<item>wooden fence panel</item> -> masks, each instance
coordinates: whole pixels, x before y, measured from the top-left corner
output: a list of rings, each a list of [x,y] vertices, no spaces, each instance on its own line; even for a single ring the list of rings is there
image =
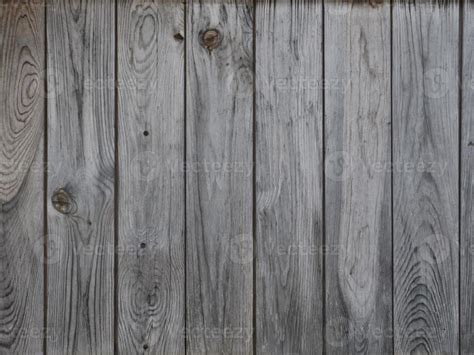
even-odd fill
[[[459,156],[459,92],[458,87],[459,55],[459,5],[457,1],[441,2],[435,1],[407,2],[399,0],[395,2],[393,10],[393,134],[394,264],[394,320],[395,352],[457,353],[459,348],[458,280],[459,274],[458,240]]]
[[[461,139],[460,143],[461,151],[460,171],[461,177],[460,205],[461,209],[461,246],[460,305],[460,347],[460,352],[464,354],[472,352],[474,348],[474,56],[474,1],[464,1],[463,18],[461,22],[463,26],[462,73],[462,112]]]
[[[186,169],[187,253],[187,340],[189,353],[248,353],[252,352],[253,332],[253,281],[252,190],[253,92],[253,0],[190,0],[187,9],[186,58],[187,82],[186,87],[187,133]]]
[[[119,353],[184,354],[185,287],[184,198],[184,31],[184,5],[178,1],[163,0],[129,1],[118,1],[118,141],[118,286],[117,292],[118,322],[117,340]]]
[[[44,325],[43,299],[44,265],[44,157],[45,61],[45,35],[44,2],[27,3],[10,0],[0,2],[0,207],[0,348],[0,353],[40,353],[43,347]]]
[[[256,11],[256,170],[257,217],[256,240],[257,244],[256,275],[256,352],[268,354],[312,354],[323,353],[323,258],[322,254],[323,228],[323,201],[322,86],[322,2],[306,1],[258,1]]]
[[[63,0],[49,3],[47,10],[48,75],[48,161],[49,165],[47,202],[48,218],[48,283],[47,325],[57,336],[56,341],[47,341],[47,352],[53,354],[87,353],[108,354],[113,352],[114,326],[114,163],[114,91],[113,87],[115,50],[114,21],[114,0],[97,1]]]
[[[328,353],[375,354],[388,353],[392,351],[391,329],[392,325],[391,176],[390,170],[391,154],[390,38],[390,6],[388,2],[375,5],[364,2],[331,1],[325,4],[325,125],[326,229],[327,254],[326,273],[327,286],[326,299],[326,345]]]
[[[474,212],[473,201],[474,1],[225,0],[0,0],[0,353],[159,353],[174,354],[471,353],[474,346]]]

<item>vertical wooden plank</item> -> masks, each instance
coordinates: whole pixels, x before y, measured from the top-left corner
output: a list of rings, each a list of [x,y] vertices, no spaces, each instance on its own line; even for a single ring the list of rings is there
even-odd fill
[[[391,227],[391,175],[390,171],[391,153],[390,66],[390,4],[386,2],[374,5],[368,2],[328,1],[325,5],[325,129],[326,155],[325,159],[326,195],[326,234],[327,238],[326,277],[327,282],[326,301],[326,344],[328,353],[355,353],[382,354],[392,352],[392,298]]]
[[[252,207],[253,53],[253,0],[192,0],[188,2],[187,17],[187,87],[187,167],[187,327],[186,332],[189,353],[252,353],[253,256],[252,217]]]
[[[463,23],[463,59],[462,77],[463,83],[462,99],[461,156],[461,237],[461,277],[460,313],[461,321],[460,328],[461,346],[460,353],[473,353],[474,345],[474,223],[474,57],[474,1],[465,0],[464,3],[462,25]]]
[[[44,192],[43,166],[44,158],[44,95],[45,41],[44,4],[40,1],[30,2],[10,1],[0,2],[0,200],[0,353],[41,353],[43,344],[43,286],[44,216],[43,200]]]
[[[256,315],[257,353],[274,354],[313,354],[322,353],[323,343],[323,318],[322,245],[322,80],[322,2],[310,1],[266,1],[257,1],[256,16],[256,173],[257,211]]]
[[[184,112],[184,5],[178,1],[162,0],[128,1],[120,0],[118,4],[118,72],[119,94],[118,114],[119,126],[118,149],[119,162],[118,265],[118,350],[124,354],[142,353],[147,352],[154,354],[184,354],[185,287],[184,254]]]
[[[114,93],[113,87],[115,42],[114,33],[114,11],[113,0],[66,1],[52,2],[47,9],[47,18],[49,91],[48,110],[48,159],[55,172],[48,175],[48,268],[48,326],[57,336],[57,340],[48,342],[48,353],[91,353],[105,354],[113,352],[114,322],[114,257],[113,253],[114,231]]]
[[[394,263],[394,320],[395,352],[408,353],[457,353],[459,348],[458,260],[459,134],[459,92],[458,88],[459,2],[420,1],[416,3],[396,0],[393,9],[393,125]]]

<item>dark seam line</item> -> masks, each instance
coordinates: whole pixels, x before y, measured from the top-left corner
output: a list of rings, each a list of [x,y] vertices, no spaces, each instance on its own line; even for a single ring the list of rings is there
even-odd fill
[[[458,61],[459,65],[458,72],[458,113],[459,117],[458,130],[458,195],[458,353],[461,354],[462,346],[461,309],[461,275],[462,267],[461,269],[462,257],[462,228],[461,224],[462,220],[462,195],[461,191],[462,185],[462,113],[463,77],[462,78],[463,67],[463,52],[464,30],[464,13],[463,9],[464,5],[464,1],[460,0],[459,5],[459,35],[458,50],[459,56]]]
[[[391,272],[391,314],[392,318],[391,322],[392,326],[392,352],[395,353],[395,315],[394,308],[395,310],[394,300],[395,302],[394,294],[395,290],[394,277],[394,206],[394,175],[393,168],[394,164],[393,143],[393,132],[394,128],[393,119],[393,8],[394,4],[392,0],[390,2],[390,77],[390,151],[390,155],[391,167],[390,171],[391,201]]]
[[[118,124],[118,54],[118,7],[117,0],[114,0],[114,11],[115,19],[114,28],[115,42],[114,83],[114,142],[115,145],[114,150],[115,164],[114,199],[114,341],[113,346],[114,354],[118,354],[118,275],[118,267],[119,263],[118,256],[118,242],[119,238],[118,233],[118,222],[119,214],[118,210],[119,206],[119,170],[118,131],[119,133]]]
[[[256,161],[257,157],[256,150],[257,143],[256,138],[257,121],[256,112],[256,80],[257,76],[256,69],[256,26],[257,20],[256,16],[257,12],[257,0],[253,0],[253,29],[252,31],[253,41],[252,45],[253,49],[253,94],[252,96],[253,100],[253,110],[252,147],[252,163],[253,167],[252,186],[252,223],[253,245],[253,310],[252,314],[253,330],[253,349],[254,355],[257,354],[257,299],[256,301],[257,287],[256,281],[257,275],[257,233],[257,214],[256,207],[257,209],[256,196]]]
[[[322,158],[321,162],[322,166],[322,244],[323,248],[322,257],[322,318],[322,353],[326,354],[327,351],[326,346],[326,251],[326,210],[326,173],[325,169],[326,149],[326,128],[325,119],[326,121],[325,112],[325,94],[326,96],[324,85],[322,91]],[[322,82],[325,83],[325,1],[323,0],[321,7],[322,15],[321,13],[322,22],[321,40],[322,64]]]
[[[184,86],[183,90],[184,92],[183,99],[184,97],[183,128],[184,126],[183,135],[183,153],[184,171],[183,176],[184,184],[184,207],[183,205],[184,212],[183,217],[184,219],[183,224],[184,240],[184,298],[183,302],[184,328],[183,334],[185,334],[184,341],[184,353],[188,354],[188,343],[187,322],[187,249],[187,45],[188,41],[187,24],[188,3],[186,0],[183,2],[184,8],[184,36],[185,40],[184,43],[183,74]]]
[[[48,85],[47,81],[48,75],[48,57],[47,53],[48,47],[47,32],[47,19],[48,11],[47,0],[45,0],[44,19],[44,57],[45,63],[44,76],[47,80],[44,80],[44,91],[45,95],[44,100],[44,127],[43,164],[43,222],[44,246],[43,253],[44,251],[43,260],[43,328],[43,353],[47,354],[48,318],[47,320],[48,311],[48,267],[47,263],[48,257],[48,221],[47,210],[48,202],[47,204],[48,190],[48,172],[49,168],[48,155],[48,99],[47,94]]]

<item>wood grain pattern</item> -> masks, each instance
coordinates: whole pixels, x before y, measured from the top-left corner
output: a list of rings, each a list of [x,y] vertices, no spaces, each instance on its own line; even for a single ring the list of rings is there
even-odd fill
[[[459,136],[458,87],[459,3],[455,1],[444,2],[424,1],[417,3],[396,1],[393,10],[393,146],[394,171],[393,175],[394,215],[394,320],[395,352],[408,353],[457,353],[459,348],[458,259]]]
[[[144,353],[159,354],[183,354],[185,345],[184,330],[185,313],[184,230],[184,43],[184,5],[179,2],[165,0],[147,1],[118,1],[118,31],[119,135],[118,139],[119,161],[119,199],[118,306],[118,350],[124,354]]]
[[[474,352],[474,57],[474,1],[465,1],[463,11],[463,43],[462,94],[462,106],[461,147],[461,219],[461,227],[460,246],[461,250],[460,301],[460,335],[461,339],[460,346],[460,353],[465,354]]]
[[[187,340],[189,353],[223,353],[227,354],[250,353],[252,348],[253,241],[252,230],[252,118],[253,62],[252,39],[253,33],[252,0],[204,0],[200,1],[189,1],[187,12],[187,83],[186,87],[187,97],[187,206]]]
[[[51,3],[47,10],[48,68],[48,157],[50,168],[48,179],[48,325],[57,336],[56,341],[48,341],[47,352],[60,354],[79,353],[109,354],[113,352],[114,322],[114,256],[113,252],[114,238],[114,91],[113,87],[114,71],[114,9],[112,0],[96,1],[65,0]]]
[[[344,1],[334,1],[325,4],[325,104],[326,128],[325,132],[326,152],[325,164],[326,188],[326,240],[327,244],[326,271],[327,288],[326,297],[326,348],[329,353],[345,353],[383,354],[392,352],[392,339],[391,335],[392,319],[391,213],[390,134],[391,127],[390,102],[390,3],[372,5],[367,2],[355,3]]]
[[[257,238],[256,321],[257,353],[272,354],[316,354],[322,352],[323,344],[322,319],[323,313],[322,252],[322,82],[322,2],[259,1],[256,10],[256,125],[257,129],[256,148]]]
[[[44,190],[43,167],[44,159],[44,71],[45,67],[44,8],[42,2],[1,1],[0,7],[0,207],[0,353],[40,353],[43,345],[43,293],[44,210],[42,198]]]

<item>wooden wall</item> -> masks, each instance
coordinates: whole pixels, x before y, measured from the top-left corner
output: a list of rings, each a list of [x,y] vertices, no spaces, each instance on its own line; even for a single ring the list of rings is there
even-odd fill
[[[465,354],[474,352],[474,2],[421,0],[363,1],[319,0],[0,0],[0,353],[131,354],[285,354],[408,353]]]

